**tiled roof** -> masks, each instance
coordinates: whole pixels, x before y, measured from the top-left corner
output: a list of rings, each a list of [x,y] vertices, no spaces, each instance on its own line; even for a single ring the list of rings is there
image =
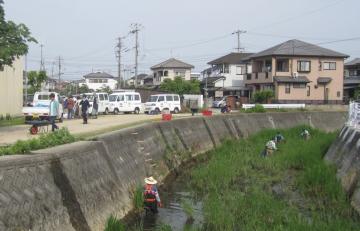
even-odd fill
[[[268,56],[306,56],[327,57],[335,57],[344,58],[348,57],[348,55],[341,53],[325,48],[298,40],[294,39],[295,40],[290,40],[270,48],[250,56],[247,58],[256,58]]]
[[[345,66],[360,65],[360,58],[355,58],[355,59],[344,64]]]
[[[332,80],[332,78],[328,77],[320,77],[317,79],[317,83],[320,84],[326,84],[331,82]]]
[[[224,64],[240,64],[244,63],[243,59],[253,54],[254,53],[231,53],[224,56],[214,60],[208,63],[209,65]]]
[[[152,67],[151,68],[152,70],[162,68],[179,68],[190,69],[194,68],[194,66],[186,63],[182,61],[178,60],[174,58],[171,58],[159,64],[155,65]]]
[[[276,82],[281,83],[309,83],[310,81],[307,77],[303,76],[300,76],[296,78],[289,76],[275,76],[274,79]]]
[[[111,78],[113,78],[115,77],[107,73],[103,72],[97,72],[95,73],[91,73],[84,76],[84,78],[109,78],[107,79]]]

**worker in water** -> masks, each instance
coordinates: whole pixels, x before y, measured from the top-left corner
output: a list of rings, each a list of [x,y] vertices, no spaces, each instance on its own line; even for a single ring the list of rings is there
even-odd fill
[[[301,132],[301,137],[305,140],[309,140],[310,138],[310,133],[307,129],[303,129],[302,134]]]
[[[283,135],[279,132],[278,131],[274,139],[276,143],[286,142],[285,141],[285,139]]]
[[[266,152],[266,156],[270,156],[274,153],[273,152],[277,150],[275,141],[276,140],[272,139],[266,143],[266,148],[265,146]]]
[[[144,179],[145,183],[144,190],[144,203],[145,209],[152,211],[153,213],[157,213],[158,211],[158,207],[162,207],[161,202],[156,184],[157,184],[157,182],[153,177],[149,177]]]

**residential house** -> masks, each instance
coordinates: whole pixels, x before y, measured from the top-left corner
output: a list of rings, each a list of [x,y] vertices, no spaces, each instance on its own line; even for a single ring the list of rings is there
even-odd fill
[[[139,74],[137,78],[137,86],[152,86],[153,84],[153,77],[152,75],[144,74]],[[128,86],[134,86],[135,84],[135,76],[132,77],[126,81]]]
[[[191,73],[190,78],[192,80],[200,80],[201,78],[201,73]]]
[[[345,63],[345,65],[344,88],[344,100],[347,101],[353,98],[354,98],[355,89],[360,88],[360,58],[357,58],[347,63]]]
[[[252,89],[252,92],[263,90],[273,90],[275,95],[274,101],[278,103],[304,103],[321,104],[326,103],[337,104],[342,103],[343,95],[343,85],[344,59],[348,57],[347,55],[309,43],[298,40],[290,40],[255,54],[248,57],[252,65],[252,73],[247,75],[245,82],[246,86]]]
[[[174,80],[176,76],[177,77],[181,77],[185,80],[190,80],[191,78],[191,70],[195,67],[182,61],[172,58],[163,62],[152,67],[150,68],[153,72],[153,84],[156,85],[160,85],[165,79],[169,79]]]
[[[23,84],[24,66],[22,58],[18,58],[13,62],[12,66],[5,66],[1,68],[0,73],[0,117],[8,115],[13,116],[20,115],[22,111],[23,101]]]
[[[91,89],[96,91],[102,88],[108,87],[113,90],[114,89],[117,87],[117,83],[118,83],[117,79],[113,76],[107,73],[103,72],[98,72],[94,73],[91,73],[84,76],[85,83],[81,83],[79,84],[80,86],[85,84],[86,85]]]
[[[251,53],[231,53],[216,59],[208,63],[212,67],[207,69],[202,72],[203,76],[202,87],[210,83],[208,90],[209,97],[213,96],[218,97],[229,95],[248,96],[248,90],[245,86],[244,80],[248,71],[251,71],[251,65],[247,62],[245,58],[253,54]]]

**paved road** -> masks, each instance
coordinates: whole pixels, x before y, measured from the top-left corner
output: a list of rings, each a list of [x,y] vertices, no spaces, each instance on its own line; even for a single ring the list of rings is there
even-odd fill
[[[71,133],[76,135],[80,135],[84,133],[99,133],[108,131],[112,129],[118,129],[122,127],[143,123],[147,121],[160,120],[162,115],[149,115],[141,114],[137,115],[131,114],[122,114],[120,115],[113,115],[99,116],[98,119],[89,119],[89,123],[86,125],[82,124],[82,120],[77,119],[75,120],[66,120],[62,123],[58,123],[58,127],[67,127]],[[0,146],[14,143],[18,140],[25,140],[33,138],[39,135],[31,135],[29,132],[30,125],[17,125],[19,126],[0,127]],[[173,116],[176,118],[190,116],[190,114],[178,114]],[[51,126],[48,127],[51,129]]]

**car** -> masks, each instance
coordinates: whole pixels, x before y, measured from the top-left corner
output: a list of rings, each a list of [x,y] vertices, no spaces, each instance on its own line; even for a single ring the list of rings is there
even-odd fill
[[[226,105],[226,96],[223,96],[225,97],[215,99],[213,102],[212,107],[215,108],[220,108]]]
[[[55,99],[57,99],[59,103],[59,113],[58,117],[59,121],[62,121],[63,113],[63,107],[61,101],[60,95],[58,93],[54,92],[36,92],[33,98],[33,102],[31,107],[23,107],[22,111],[26,121],[37,120],[47,120],[49,116],[50,95],[52,93],[56,94],[55,95]]]
[[[97,97],[98,101],[98,113],[109,114],[110,110],[109,109],[109,97],[108,93],[102,92],[98,92],[94,93],[85,93],[88,99],[90,104],[90,108],[89,110],[91,113],[91,107],[92,109],[94,99],[94,95]]]
[[[155,95],[151,95],[145,104],[145,108],[144,112],[149,114],[154,113],[158,114],[164,110],[168,110],[171,112],[175,113],[175,114],[180,112],[181,111],[181,107],[180,96],[176,94],[159,94]]]
[[[135,114],[139,114],[142,110],[141,96],[139,93],[135,92],[120,92],[118,93],[114,93],[109,96],[109,109],[111,113],[117,114],[121,112],[125,113],[132,112]]]

